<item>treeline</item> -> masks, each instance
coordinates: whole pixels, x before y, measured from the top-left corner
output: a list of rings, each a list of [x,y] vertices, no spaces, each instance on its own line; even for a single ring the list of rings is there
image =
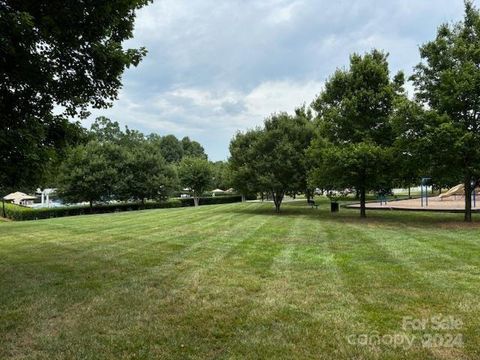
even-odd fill
[[[415,98],[408,97],[404,87],[406,78],[403,72],[391,76],[388,63],[388,55],[376,49],[363,55],[354,54],[350,58],[350,66],[345,69],[339,69],[327,80],[323,89],[309,107],[300,107],[293,116],[283,113],[274,114],[265,121],[264,126],[236,135],[230,145],[230,165],[233,185],[243,191],[270,192],[278,212],[285,194],[303,192],[309,196],[314,188],[340,191],[353,188],[360,196],[360,215],[366,217],[365,206],[366,193],[372,191],[381,193],[396,186],[418,186],[422,177],[431,178],[431,184],[439,189],[461,183],[465,185],[465,221],[471,221],[471,196],[480,174],[480,68],[480,14],[471,2],[467,1],[464,20],[458,24],[440,26],[436,38],[420,47],[421,63],[417,65],[409,79],[415,87]]]
[[[92,125],[89,131],[85,133],[84,142],[69,149],[51,179],[54,186],[58,188],[58,194],[61,199],[69,203],[89,202],[91,207],[97,202],[110,202],[114,200],[126,202],[137,201],[145,204],[146,200],[162,201],[185,187],[193,196],[195,205],[199,205],[199,199],[203,193],[223,181],[224,175],[224,166],[222,162],[214,163],[209,162],[202,146],[186,137],[180,140],[173,135],[160,136],[156,134],[147,135],[127,127],[123,132],[118,123],[101,116]]]

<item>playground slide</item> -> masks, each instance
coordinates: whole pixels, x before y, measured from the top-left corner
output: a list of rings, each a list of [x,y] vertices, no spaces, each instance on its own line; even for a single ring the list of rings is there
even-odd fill
[[[440,200],[441,199],[457,195],[465,195],[464,186],[463,184],[460,184],[450,189],[445,193],[439,195]]]

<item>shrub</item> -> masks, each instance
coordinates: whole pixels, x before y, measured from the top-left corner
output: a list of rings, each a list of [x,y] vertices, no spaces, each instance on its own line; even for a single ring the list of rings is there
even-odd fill
[[[49,208],[38,208],[34,209],[26,207],[10,204],[5,204],[6,217],[10,219],[19,221],[28,220],[33,220],[69,216],[106,213],[147,209],[168,208],[180,207],[183,206],[181,202],[175,199],[161,202],[132,203],[104,204],[97,205],[90,209],[90,207],[85,205],[77,206],[69,206]]]
[[[46,208],[32,208],[6,203],[5,206],[6,217],[10,219],[18,221],[43,219],[59,217],[81,215],[108,213],[126,211],[131,211],[147,209],[169,208],[194,206],[193,198],[181,198],[179,199],[172,199],[160,202],[147,202],[143,204],[138,202],[133,203],[103,204],[95,205],[92,209],[87,205]],[[241,195],[233,196],[207,197],[200,198],[200,205],[208,205],[241,202]]]
[[[225,196],[205,197],[201,197],[199,200],[199,204],[202,205],[206,205],[221,204],[230,203],[241,202],[242,199],[240,195],[234,195],[232,196]],[[182,206],[194,206],[194,202],[193,198],[182,198],[178,199],[182,202]]]

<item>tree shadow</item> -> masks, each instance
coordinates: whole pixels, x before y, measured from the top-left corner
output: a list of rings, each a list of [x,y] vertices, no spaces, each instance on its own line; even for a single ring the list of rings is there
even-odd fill
[[[464,213],[407,211],[389,210],[367,210],[367,218],[360,218],[359,210],[340,207],[340,211],[336,213],[331,213],[329,203],[321,203],[318,209],[312,208],[305,203],[290,203],[282,205],[280,213],[276,213],[274,206],[268,203],[256,203],[255,205],[251,204],[240,206],[236,206],[225,209],[225,212],[232,213],[289,218],[293,219],[299,216],[306,220],[317,221],[325,221],[331,223],[363,224],[391,226],[405,226],[423,228],[431,228],[480,229],[480,214],[477,218],[474,213],[472,223],[466,223],[463,221]]]

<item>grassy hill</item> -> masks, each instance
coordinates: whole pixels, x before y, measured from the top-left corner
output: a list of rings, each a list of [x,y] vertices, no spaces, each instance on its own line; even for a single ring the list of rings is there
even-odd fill
[[[23,222],[1,222],[0,228],[0,358],[83,359],[211,358],[422,359],[480,359],[480,222],[464,226],[461,214],[371,212],[366,220],[359,219],[356,211],[343,209],[337,214],[330,214],[325,203],[318,210],[307,208],[303,202],[285,205],[282,214],[276,216],[268,204],[253,203],[142,211]],[[459,327],[442,330],[433,329],[431,321],[423,331],[401,326],[404,318],[424,320],[434,316],[462,321]],[[388,344],[388,336],[415,336],[412,346]],[[447,344],[448,336],[461,334],[463,343]],[[362,345],[363,334],[374,343]],[[434,334],[438,340],[425,343]],[[381,337],[381,343],[375,343],[375,335]]]

